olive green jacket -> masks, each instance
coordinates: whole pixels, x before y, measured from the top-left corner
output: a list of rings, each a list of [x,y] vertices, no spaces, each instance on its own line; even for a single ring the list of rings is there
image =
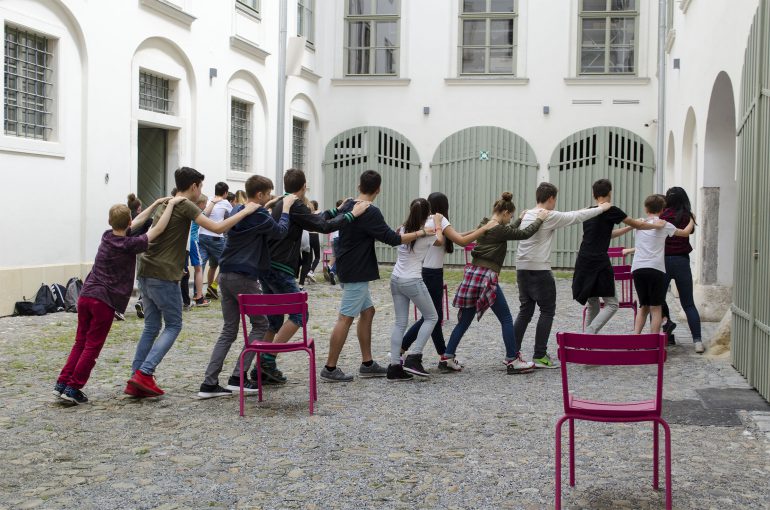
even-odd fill
[[[500,272],[507,252],[507,241],[528,239],[536,233],[542,224],[544,220],[537,219],[527,227],[523,229],[519,229],[522,219],[517,219],[513,223],[506,225],[499,225],[492,228],[486,232],[476,241],[477,245],[471,253],[473,265],[490,269],[498,273]],[[484,218],[478,227],[480,227],[486,224],[490,219]]]

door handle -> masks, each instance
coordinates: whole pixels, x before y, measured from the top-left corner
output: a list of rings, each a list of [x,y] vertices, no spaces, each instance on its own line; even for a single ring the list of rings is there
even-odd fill
[[[754,250],[753,253],[753,257],[754,259],[758,259],[759,257],[759,252],[758,250]]]

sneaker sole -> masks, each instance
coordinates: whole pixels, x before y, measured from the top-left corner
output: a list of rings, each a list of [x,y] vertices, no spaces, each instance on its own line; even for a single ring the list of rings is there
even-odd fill
[[[415,369],[404,367],[404,371],[408,372],[416,376],[427,378],[430,377],[430,374],[426,372],[422,372],[416,369]]]
[[[322,376],[318,376],[322,382],[329,383],[349,383],[353,381],[353,379],[352,378],[348,379],[336,379],[326,378]]]
[[[128,383],[129,384],[141,392],[145,393],[149,396],[160,396],[164,394],[164,392],[159,393],[155,390],[153,390],[148,387],[142,385],[132,380],[129,380]]]
[[[414,377],[409,377],[407,378],[401,378],[387,379],[387,382],[393,383],[398,382],[414,381]]]
[[[63,393],[56,390],[52,390],[52,394],[57,397],[61,397],[63,394]]]
[[[388,375],[385,373],[371,373],[363,374],[359,372],[359,378],[365,378],[363,379],[374,378],[378,378],[385,377]]]
[[[232,393],[228,392],[229,393],[219,392],[215,393],[199,392],[197,395],[198,399],[201,400],[209,399],[213,398],[224,397],[232,396]]]
[[[536,363],[534,367],[536,369],[559,369],[560,367],[560,365],[555,365],[557,366],[551,365],[541,365]]]
[[[243,392],[244,390],[244,394],[254,394],[258,393],[259,389],[245,388],[244,386]],[[240,387],[238,386],[227,385],[225,388],[232,391],[233,392],[240,392]]]
[[[73,398],[69,397],[64,394],[63,393],[60,397],[60,398],[65,401],[71,403],[75,405],[79,405],[87,403],[87,401],[85,402],[79,402]]]
[[[507,369],[507,374],[512,375],[524,374],[534,372],[536,368],[532,367],[531,368],[521,369],[515,369],[513,370]]]

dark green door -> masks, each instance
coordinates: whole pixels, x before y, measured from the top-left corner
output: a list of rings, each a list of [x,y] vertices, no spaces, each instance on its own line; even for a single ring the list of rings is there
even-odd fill
[[[139,128],[138,133],[138,187],[137,194],[143,204],[148,205],[157,199],[167,194],[166,179],[167,168],[166,164],[167,158],[166,150],[167,146],[167,131],[159,128]]]

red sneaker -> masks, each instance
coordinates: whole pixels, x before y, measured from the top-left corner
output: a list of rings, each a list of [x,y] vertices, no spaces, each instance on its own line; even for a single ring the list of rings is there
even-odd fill
[[[130,384],[128,384],[124,390],[124,394],[137,398],[143,398],[156,396],[145,392]]]
[[[148,396],[159,396],[164,394],[164,391],[157,386],[154,376],[147,375],[138,370],[137,370],[127,384],[133,386]]]

